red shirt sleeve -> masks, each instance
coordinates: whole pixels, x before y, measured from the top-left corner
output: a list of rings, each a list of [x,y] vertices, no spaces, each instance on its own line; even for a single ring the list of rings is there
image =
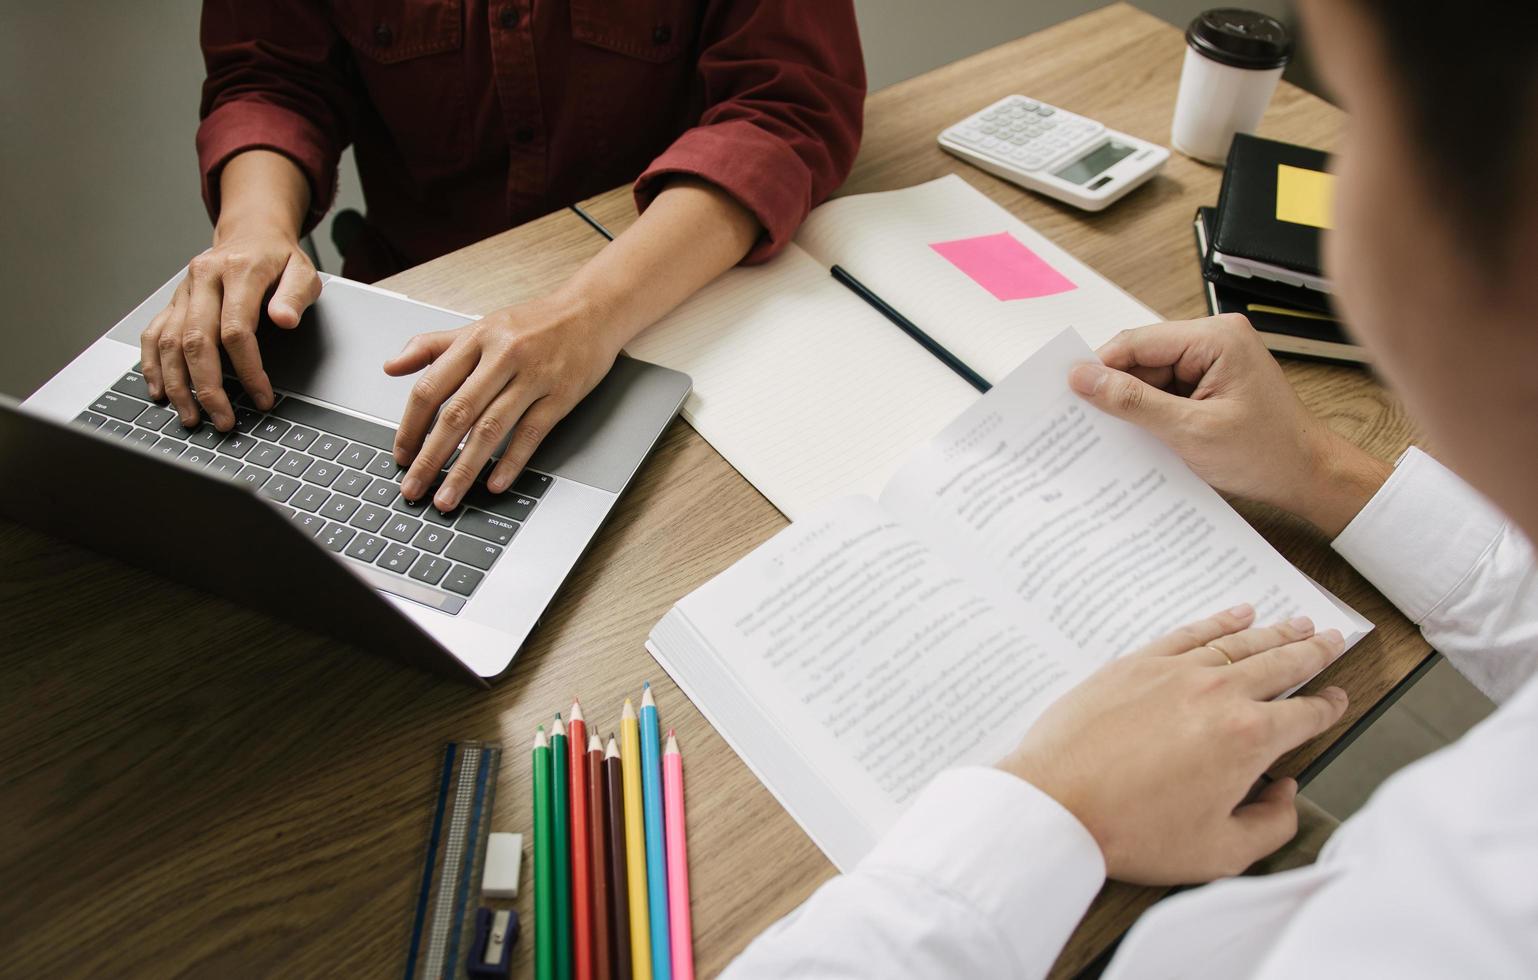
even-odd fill
[[[201,42],[206,68],[197,138],[203,195],[210,218],[217,222],[219,210],[219,178],[223,165],[239,152],[262,148],[284,154],[304,172],[310,185],[310,205],[303,232],[311,230],[327,212],[335,195],[338,161],[351,136],[354,103],[342,65],[343,52],[323,5],[303,0],[203,0]]]
[[[637,206],[643,210],[664,186],[669,174],[688,174],[716,184],[750,209],[765,232],[744,261],[752,264],[770,259],[790,241],[812,207],[824,201],[850,172],[861,136],[866,81],[855,15],[851,0],[713,0],[704,18],[698,67],[706,105],[696,126],[686,131],[644,171],[634,187]]]

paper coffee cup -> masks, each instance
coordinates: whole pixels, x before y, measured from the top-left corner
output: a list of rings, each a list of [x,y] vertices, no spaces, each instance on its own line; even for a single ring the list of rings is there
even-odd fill
[[[1203,161],[1220,164],[1226,160],[1230,143],[1237,132],[1254,132],[1293,50],[1291,38],[1285,26],[1270,16],[1240,9],[1222,8],[1203,12],[1192,21],[1186,33],[1187,44],[1171,132],[1171,144],[1180,152]]]

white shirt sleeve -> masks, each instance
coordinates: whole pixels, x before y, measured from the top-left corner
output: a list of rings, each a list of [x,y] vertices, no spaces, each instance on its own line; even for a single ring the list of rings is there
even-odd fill
[[[725,973],[728,978],[836,977],[1043,977],[1105,880],[1103,858],[1096,842],[1078,820],[1051,797],[1022,780],[996,769],[973,767],[943,772],[924,789],[894,826],[852,872],[827,882],[805,903],[754,941]]]
[[[1504,701],[1538,670],[1538,572],[1530,542],[1483,497],[1425,453],[1412,447],[1402,456],[1387,482],[1332,544],[1334,548],[1421,628],[1428,641],[1494,701]]]

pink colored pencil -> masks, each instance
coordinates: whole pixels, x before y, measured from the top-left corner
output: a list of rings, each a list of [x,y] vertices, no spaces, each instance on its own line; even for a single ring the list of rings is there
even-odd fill
[[[664,809],[670,930],[672,980],[695,980],[691,924],[682,763],[674,731],[670,729],[663,757]]]

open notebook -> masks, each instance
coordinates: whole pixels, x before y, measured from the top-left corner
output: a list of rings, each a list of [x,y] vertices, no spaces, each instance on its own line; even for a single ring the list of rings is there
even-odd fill
[[[829,274],[837,263],[984,377],[995,383],[1064,327],[1073,327],[1094,347],[1124,328],[1156,321],[1159,317],[954,175],[907,189],[835,199],[815,209],[789,248],[767,265],[732,269],[631,343],[628,354],[691,374],[695,386],[682,412],[703,437],[783,512],[794,519],[828,497],[879,490],[906,452],[930,437],[979,397],[975,390]]]
[[[1013,747],[1044,706],[1096,667],[1182,624],[1245,601],[1255,604],[1260,624],[1302,614],[1356,642],[1372,625],[1304,577],[1156,438],[1085,404],[1067,388],[1066,375],[1091,349],[1067,330],[904,461],[878,498],[842,497],[819,506],[675,606],[652,631],[647,648],[840,869],[853,867],[930,777],[949,764],[992,763]]]

